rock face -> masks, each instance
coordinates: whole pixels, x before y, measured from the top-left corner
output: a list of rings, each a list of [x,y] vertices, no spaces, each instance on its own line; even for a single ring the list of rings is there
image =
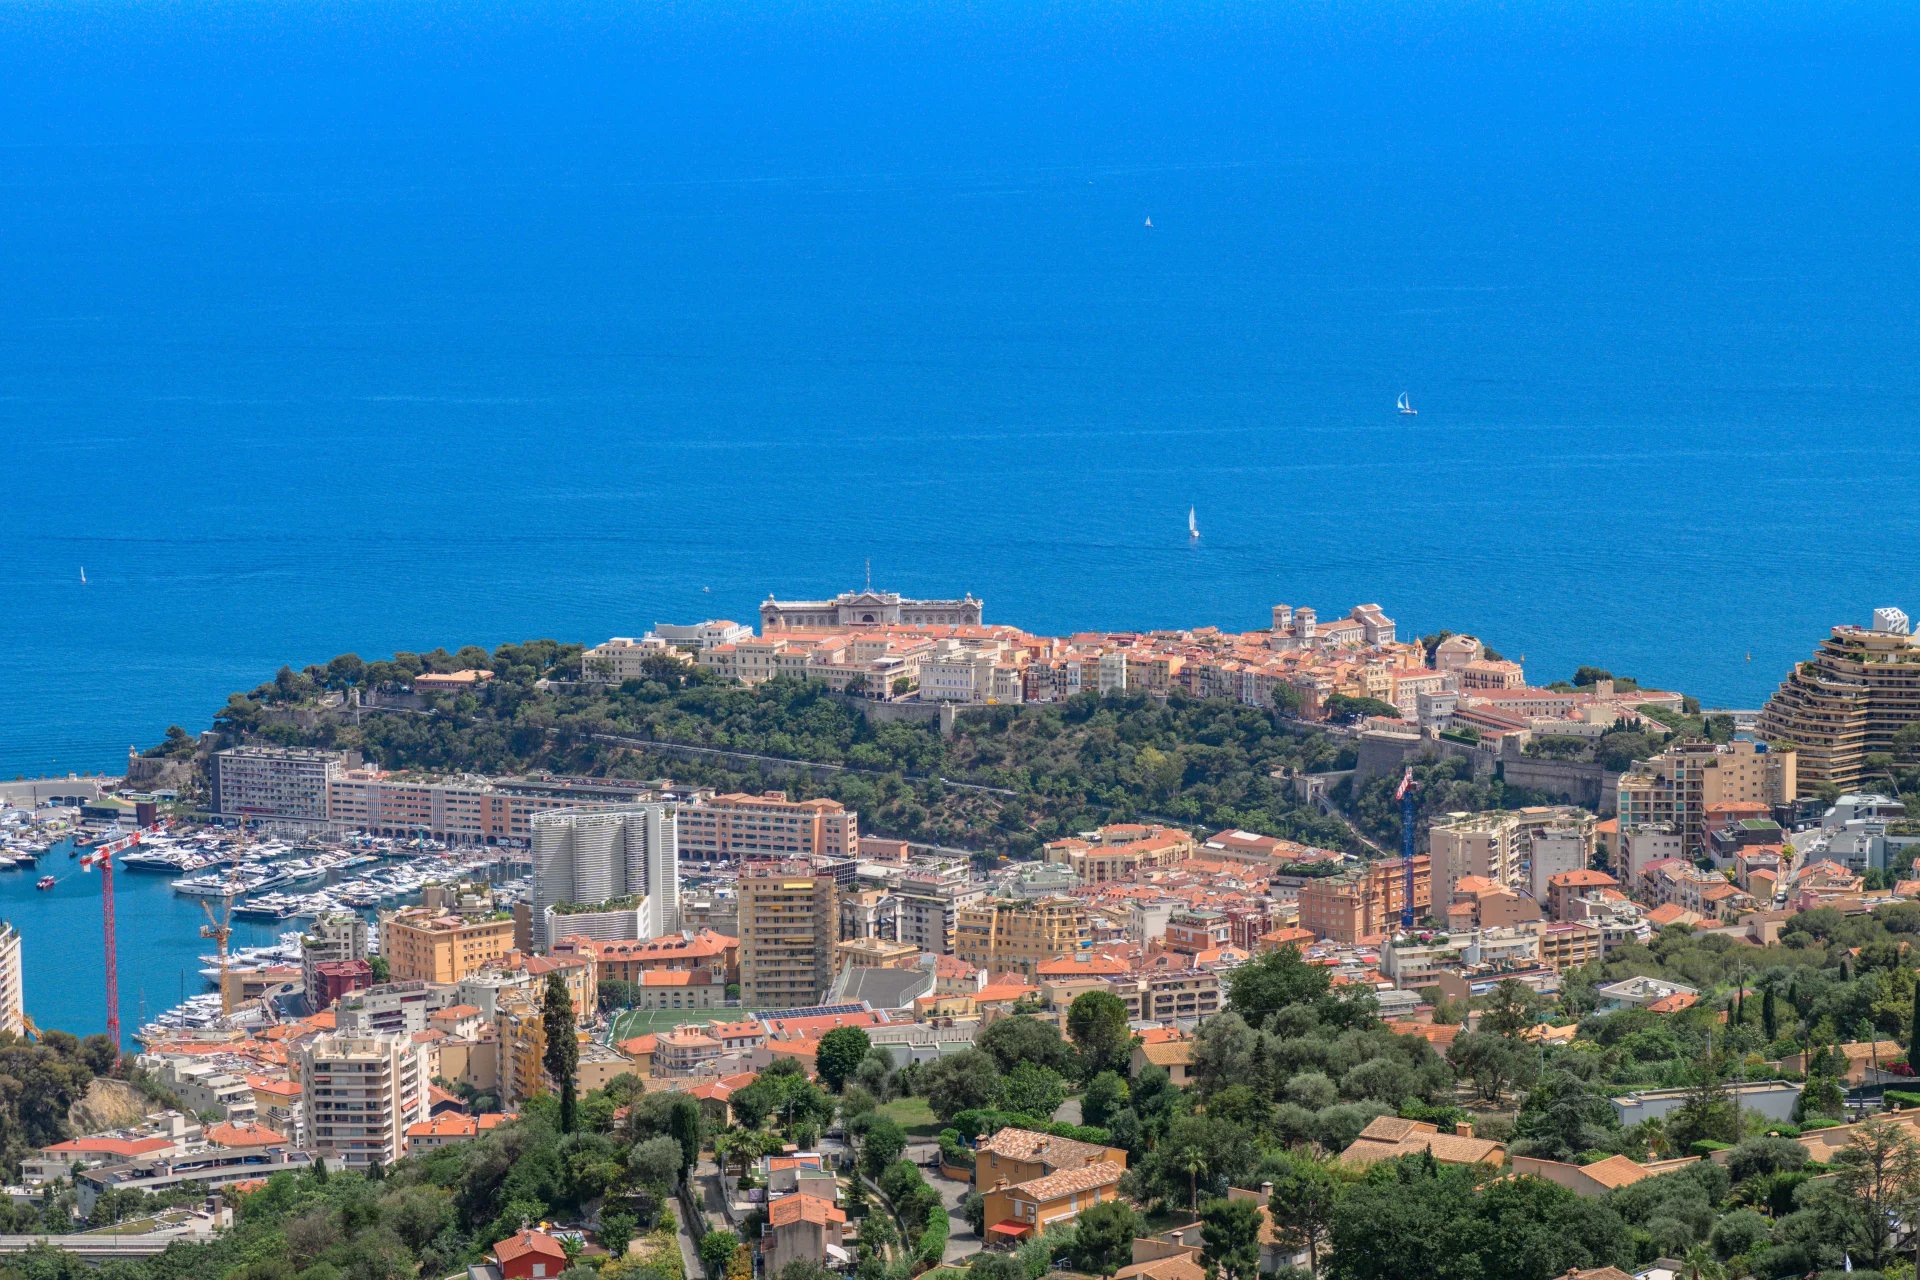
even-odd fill
[[[138,1125],[149,1113],[151,1105],[146,1097],[125,1081],[96,1078],[91,1082],[87,1094],[69,1108],[69,1119],[75,1133],[86,1134]]]

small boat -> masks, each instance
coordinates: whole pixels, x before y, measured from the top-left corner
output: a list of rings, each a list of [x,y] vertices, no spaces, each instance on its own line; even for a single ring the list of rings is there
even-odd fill
[[[36,883],[36,888],[40,890],[51,890],[56,884],[55,878],[51,875],[44,875]]]
[[[1397,403],[1397,411],[1403,415],[1416,415],[1418,410],[1411,406],[1408,393],[1402,392],[1399,396]]]
[[[83,586],[88,585],[88,581],[85,572],[84,566],[80,566],[80,582]]]
[[[1196,509],[1190,506],[1188,521],[1188,530],[1190,539],[1198,539],[1200,536],[1197,526],[1196,513]]]
[[[1145,228],[1151,229],[1153,225],[1150,215],[1145,220],[1144,224]]]

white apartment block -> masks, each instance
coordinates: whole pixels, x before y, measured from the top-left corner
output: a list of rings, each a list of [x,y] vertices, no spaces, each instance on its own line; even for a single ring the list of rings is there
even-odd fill
[[[318,1036],[298,1053],[309,1144],[323,1155],[353,1169],[390,1165],[404,1154],[406,1127],[429,1117],[430,1083],[423,1053],[408,1035],[326,1035]]]
[[[534,945],[543,951],[553,942],[548,932],[551,909],[566,904],[593,905],[618,901],[618,908],[636,908],[636,938],[649,939],[679,929],[679,880],[677,827],[673,808],[663,804],[638,804],[591,810],[560,810],[536,815],[531,821],[534,876],[533,911]]]
[[[328,816],[328,785],[344,768],[344,758],[337,753],[301,748],[242,746],[215,753],[211,769],[213,812],[227,816],[324,823]]]

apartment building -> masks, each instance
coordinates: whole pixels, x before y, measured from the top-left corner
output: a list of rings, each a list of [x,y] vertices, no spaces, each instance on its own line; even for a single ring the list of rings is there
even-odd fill
[[[1920,722],[1920,637],[1913,634],[1907,615],[1897,608],[1879,608],[1868,627],[1836,626],[1808,661],[1798,663],[1767,702],[1757,728],[1764,739],[1796,748],[1806,784],[1852,790],[1871,779],[1865,762],[1868,754],[1892,752],[1894,735],[1905,725]]]
[[[1507,887],[1527,886],[1537,898],[1542,896],[1546,879],[1555,873],[1587,866],[1593,856],[1597,818],[1584,810],[1570,806],[1535,806],[1522,809],[1450,813],[1430,824],[1429,845],[1435,891],[1443,901],[1452,901],[1461,880],[1469,876],[1481,877]]]
[[[319,989],[318,965],[364,962],[368,955],[368,927],[364,918],[356,912],[339,912],[316,918],[302,936],[301,946],[303,986],[310,996]]]
[[[749,1008],[771,1009],[809,1007],[823,1000],[833,981],[833,955],[838,936],[838,886],[833,876],[802,862],[782,863],[748,863],[740,879],[740,979],[743,1003]]]
[[[1011,970],[1031,979],[1043,962],[1071,954],[1092,940],[1091,918],[1084,902],[1065,896],[1049,896],[1036,899],[990,898],[965,906],[957,914],[953,952],[961,960],[996,975]]]
[[[1351,944],[1381,939],[1399,928],[1406,896],[1406,866],[1403,859],[1370,862],[1365,868],[1338,876],[1308,881],[1299,890],[1299,926],[1326,940]],[[1417,854],[1413,861],[1413,909],[1416,920],[1428,914],[1434,899],[1430,856]]]
[[[936,955],[947,955],[953,951],[958,916],[961,909],[986,897],[987,887],[971,879],[970,869],[964,861],[917,866],[902,874],[895,893],[897,903],[896,926],[899,941]]]
[[[429,1078],[419,1049],[408,1036],[386,1035],[354,1036],[338,1034],[319,1035],[297,1052],[310,1145],[329,1159],[348,1168],[363,1169],[374,1165],[387,1166],[404,1155],[408,1127],[429,1117]]]
[[[856,858],[859,845],[858,814],[830,798],[791,802],[784,791],[771,791],[756,795],[734,793],[715,796],[678,809],[678,847],[681,858],[701,862],[736,862],[756,858],[787,859],[813,857]]]
[[[573,808],[536,815],[530,823],[534,882],[531,908],[534,946],[544,950],[558,937],[573,933],[605,933],[578,919],[563,919],[556,932],[556,908],[564,913],[580,907],[634,912],[630,918],[635,937],[648,938],[676,932],[679,927],[679,856],[675,809],[665,804],[632,804],[597,809]]]
[[[241,746],[214,753],[209,764],[213,811],[222,816],[319,823],[328,821],[328,785],[345,767],[345,757],[338,753],[301,748]]]
[[[0,922],[0,1031],[21,1035],[25,1034],[23,953],[20,933],[10,922]]]
[[[1120,881],[1131,882],[1140,871],[1175,866],[1194,855],[1196,843],[1192,834],[1175,828],[1142,824],[1116,824],[1077,836],[1050,842],[1043,847],[1044,861],[1069,866],[1080,884],[1093,885]]]
[[[1721,744],[1697,740],[1678,744],[1648,760],[1637,762],[1632,771],[1621,776],[1618,786],[1619,831],[1625,833],[1641,827],[1666,826],[1679,836],[1686,857],[1699,857],[1707,852],[1707,813],[1712,809],[1731,804],[1758,803],[1773,809],[1790,803],[1798,794],[1797,753],[1789,749],[1772,750],[1764,742],[1737,741]]]
[[[334,826],[379,836],[410,837],[423,834],[449,843],[464,844],[529,840],[531,817],[542,812],[594,806],[566,789],[472,777],[448,778],[396,774],[376,769],[352,769],[332,777],[327,784],[327,817]]]
[[[514,925],[510,916],[470,918],[423,907],[384,912],[379,919],[380,954],[387,960],[391,980],[440,983],[456,983],[514,951]]]
[[[707,929],[694,933],[681,933],[648,940],[600,940],[571,936],[558,939],[551,948],[552,955],[586,955],[596,961],[598,980],[641,984],[652,974],[687,973],[700,970],[718,973],[724,982],[737,979],[739,964],[739,940]]]

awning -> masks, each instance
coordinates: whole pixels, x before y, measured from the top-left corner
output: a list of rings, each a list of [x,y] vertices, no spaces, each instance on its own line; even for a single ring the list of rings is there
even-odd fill
[[[997,1234],[1010,1239],[1019,1239],[1030,1233],[1034,1228],[1029,1224],[1009,1219],[994,1224],[987,1228],[989,1235]]]

